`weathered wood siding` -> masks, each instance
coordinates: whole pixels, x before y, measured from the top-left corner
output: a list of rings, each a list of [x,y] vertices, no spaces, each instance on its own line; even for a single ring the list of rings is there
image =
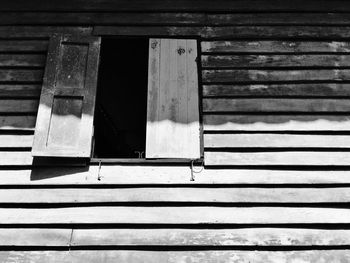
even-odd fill
[[[346,1],[307,0],[290,2],[277,0],[217,1],[156,1],[36,1],[4,0],[0,6],[0,262],[286,262],[350,262],[350,213],[348,206],[350,199],[349,106],[350,84],[350,4]],[[76,34],[115,35],[181,36],[198,37],[200,45],[201,87],[206,169],[196,168],[192,182],[190,165],[169,164],[111,165],[79,167],[58,166],[40,167],[44,163],[34,162],[30,153],[49,36],[60,32]]]

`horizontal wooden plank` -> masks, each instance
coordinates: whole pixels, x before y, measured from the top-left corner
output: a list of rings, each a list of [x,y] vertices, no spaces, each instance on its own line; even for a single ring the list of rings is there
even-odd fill
[[[0,189],[0,203],[5,204],[30,204],[28,203],[53,204],[74,203],[79,204],[90,203],[106,203],[115,202],[119,203],[146,202],[161,202],[208,203],[302,203],[306,204],[311,203],[350,203],[350,193],[349,188],[280,188],[221,188],[217,188],[213,192],[213,188],[201,187],[181,187],[172,188],[166,187],[156,187],[115,188],[108,187],[103,189],[85,188],[51,189]]]
[[[206,26],[202,27],[196,26],[191,27],[185,26],[175,27],[177,26],[95,26],[93,33],[96,35],[147,36],[161,35],[168,36],[199,36],[207,39],[216,38],[228,38],[232,39],[247,38],[257,38],[261,39],[272,38],[301,38],[308,39],[313,38],[331,39],[350,38],[350,27],[312,26],[228,26],[224,27],[214,26]],[[2,32],[0,31],[0,37]]]
[[[8,97],[6,98],[13,97],[39,97],[41,92],[41,85],[39,84],[20,84],[16,85],[4,84],[0,84],[0,97]]]
[[[0,231],[0,246],[48,246],[67,247],[70,241],[72,230],[70,229],[40,228],[35,229],[27,228],[18,228],[10,229],[2,228]]]
[[[221,13],[217,14],[203,13],[170,13],[164,12],[160,13],[130,12],[68,12],[64,13],[60,12],[3,12],[1,14],[0,25],[84,25],[88,24],[99,25],[165,25],[254,25],[350,25],[350,15],[347,13],[261,13]]]
[[[350,163],[350,152],[328,152],[306,151],[287,151],[265,152],[224,152],[205,152],[205,165],[233,165],[237,166],[242,165],[252,166],[261,165],[300,165],[335,166],[348,166]]]
[[[204,147],[209,148],[257,148],[261,147],[284,148],[301,148],[305,147],[324,148],[350,148],[350,135],[336,135],[332,134],[328,135],[319,135],[297,134],[267,134],[265,133],[261,134],[257,133],[251,134],[238,134],[204,134]]]
[[[37,112],[39,101],[38,99],[0,99],[0,112],[3,113],[9,113],[7,112],[18,113],[22,112],[25,113],[33,113]]]
[[[111,207],[97,206],[87,207],[49,208],[0,208],[0,221],[2,225],[21,224],[97,224],[107,224],[294,224],[303,223],[307,224],[312,223],[350,223],[350,212],[348,209],[326,208],[312,208],[258,207],[215,207],[211,206],[191,207],[155,207],[125,206]]]
[[[270,246],[324,246],[328,245],[335,246],[350,245],[350,237],[349,230],[327,230],[305,229],[271,228],[249,228],[227,229],[183,229],[179,228],[165,229],[135,229],[131,228],[123,229],[69,229],[47,228],[2,228],[0,231],[0,246],[55,246],[59,247],[78,246],[160,246],[164,247],[169,246]]]
[[[279,99],[270,99],[266,98],[262,99],[247,99],[243,98],[237,99],[232,98],[222,99],[212,98],[214,99],[203,99],[203,111],[206,112],[259,112],[257,113],[264,112],[350,112],[350,100],[344,99],[285,99],[287,98]]]
[[[4,67],[2,66],[9,67],[43,67],[45,66],[46,56],[41,54],[37,55],[38,54],[24,54],[26,55],[20,54],[0,54],[0,67]]]
[[[13,40],[4,39],[0,40],[0,51],[3,52],[46,52],[48,48],[48,40]]]
[[[350,169],[336,170],[322,170],[318,169],[314,170],[306,169],[293,170],[245,169],[202,169],[196,165],[194,174],[195,180],[191,182],[191,172],[189,165],[181,166],[164,166],[134,165],[130,166],[120,165],[102,165],[100,170],[97,166],[75,167],[56,167],[25,169],[8,170],[4,169],[0,170],[0,185],[5,186],[48,185],[52,186],[59,185],[102,185],[106,186],[125,185],[139,186],[152,184],[159,185],[181,185],[222,184],[226,185],[239,184],[306,184],[310,185],[315,184],[350,184]]]
[[[55,166],[53,167],[62,166],[78,166],[85,167],[87,161],[86,159],[78,158],[49,158],[45,157],[41,158],[33,158],[31,153],[31,149],[14,149],[3,149],[0,153],[0,166],[30,166],[30,165],[42,167],[43,166]]]
[[[9,38],[41,38],[46,39],[50,37],[51,35],[56,33],[69,34],[91,35],[92,29],[91,27],[72,27],[74,26],[69,27],[49,26],[0,26],[0,38],[8,39]],[[18,43],[17,48],[11,49],[18,52],[18,47],[22,44]],[[3,42],[7,45],[9,43]]]
[[[300,96],[319,97],[340,96],[342,97],[350,95],[350,84],[330,83],[314,83],[310,84],[268,84],[236,85],[225,84],[219,85],[203,85],[203,96],[207,97],[216,96],[220,97],[233,96],[243,96],[248,97],[257,96],[261,96],[265,97],[272,96],[276,97],[281,96],[289,96],[296,97]],[[1,91],[1,85],[0,87],[0,93]]]
[[[132,229],[74,229],[72,237],[72,246],[265,246],[325,246],[329,245],[333,246],[350,245],[350,235],[349,230],[326,230],[304,229],[268,228],[211,229]],[[31,239],[34,244],[43,242]],[[29,232],[24,229],[23,238]],[[7,232],[13,232],[17,229],[6,231]]]
[[[350,79],[350,70],[344,69],[335,69],[295,70],[248,70],[250,69],[232,70],[225,69],[223,70],[202,70],[202,78],[203,82],[207,82],[230,83],[238,82],[242,83],[247,82],[289,82],[326,81],[345,81]]]
[[[33,142],[33,135],[31,134],[1,134],[0,132],[0,146],[1,148],[8,147],[31,147]]]
[[[350,123],[349,116],[331,115],[309,115],[305,114],[301,115],[282,115],[284,114],[274,115],[265,114],[263,115],[203,115],[204,126],[204,130],[208,131],[212,130],[239,131],[350,131]]]
[[[43,78],[43,69],[0,69],[0,82],[42,82]]]
[[[44,263],[48,262],[59,263],[72,263],[85,262],[89,263],[100,262],[107,263],[111,262],[130,263],[137,263],[141,262],[148,263],[175,262],[205,262],[209,263],[224,262],[232,262],[232,260],[239,262],[269,263],[284,262],[346,262],[350,260],[349,250],[342,249],[334,250],[317,250],[295,251],[250,251],[228,250],[217,250],[213,249],[209,250],[191,251],[186,250],[172,251],[158,251],[136,250],[88,250],[56,251],[52,250],[44,251],[0,251],[0,260],[7,262],[13,262],[20,263],[29,262]]]
[[[350,10],[349,4],[343,0],[335,0],[331,1],[323,0],[310,0],[306,1],[296,0],[291,3],[280,0],[271,0],[265,1],[263,5],[260,0],[253,0],[245,1],[241,0],[230,2],[222,0],[216,2],[216,5],[213,6],[211,1],[207,0],[196,1],[196,3],[186,0],[179,1],[175,4],[174,2],[161,0],[147,1],[138,0],[131,3],[125,0],[112,1],[108,1],[88,0],[90,1],[76,0],[73,1],[63,0],[59,3],[48,3],[37,0],[33,0],[30,4],[22,0],[5,0],[2,5],[0,11],[128,11],[180,11],[214,11],[218,12],[223,11],[233,11],[237,12],[248,11],[268,11],[272,12],[281,11],[294,11],[330,12],[339,11],[344,12]]]
[[[22,165],[32,165],[33,162],[33,158],[30,151],[0,151],[0,166]]]
[[[36,116],[25,115],[11,116],[1,116],[0,114],[0,130],[33,130],[35,126],[36,118]]]
[[[255,41],[251,40],[247,41],[248,40],[242,41],[234,40],[227,41],[201,41],[201,48],[202,52],[236,53],[304,53],[317,53],[324,52],[328,53],[349,52],[350,50],[350,42],[330,41],[305,41],[295,40],[291,41],[285,40],[278,41],[264,40]]]
[[[275,67],[284,68],[284,67],[291,68],[289,67],[296,68],[311,68],[315,67],[320,68],[322,67],[331,68],[348,67],[350,64],[350,55],[268,55],[263,55],[205,55],[201,57],[202,66],[212,68],[264,68]]]

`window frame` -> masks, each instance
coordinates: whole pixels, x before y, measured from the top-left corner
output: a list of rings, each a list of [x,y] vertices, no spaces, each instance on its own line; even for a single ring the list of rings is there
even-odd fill
[[[202,72],[201,55],[201,38],[198,36],[186,36],[178,35],[180,36],[158,35],[135,35],[131,36],[125,35],[108,35],[108,36],[97,34],[93,34],[96,36],[101,37],[101,43],[103,43],[103,40],[108,38],[119,39],[136,39],[145,38],[149,39],[153,38],[166,39],[191,39],[196,40],[197,46],[197,56],[196,63],[197,67],[198,89],[198,102],[199,124],[200,131],[199,132],[200,158],[196,159],[184,158],[154,158],[150,159],[143,157],[145,158],[97,158],[93,156],[94,145],[92,147],[92,152],[89,161],[90,164],[153,164],[187,164],[193,162],[193,164],[199,165],[203,164],[204,160],[204,138],[202,100],[203,102],[203,89],[201,73]],[[94,138],[92,143],[94,144]]]

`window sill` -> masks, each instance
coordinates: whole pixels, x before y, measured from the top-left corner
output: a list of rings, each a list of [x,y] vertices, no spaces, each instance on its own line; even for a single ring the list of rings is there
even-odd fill
[[[106,164],[189,164],[194,160],[190,159],[188,159],[182,158],[184,159],[177,158],[171,159],[173,158],[152,159],[138,158],[91,158],[90,160],[90,164],[97,164],[101,163]],[[196,159],[193,164],[201,164],[203,161],[203,159]]]

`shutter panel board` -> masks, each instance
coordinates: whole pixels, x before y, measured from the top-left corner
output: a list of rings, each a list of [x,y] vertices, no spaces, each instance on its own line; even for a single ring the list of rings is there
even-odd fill
[[[196,40],[174,39],[150,39],[149,52],[149,67],[147,125],[146,152],[146,158],[186,158],[193,159],[200,158],[200,133],[199,118],[198,95],[198,77],[196,60],[197,56],[197,45]]]
[[[69,157],[90,157],[93,131],[93,119],[97,82],[97,75],[99,59],[100,38],[91,37],[53,36],[50,41],[46,68],[37,119],[32,154],[34,156]]]

